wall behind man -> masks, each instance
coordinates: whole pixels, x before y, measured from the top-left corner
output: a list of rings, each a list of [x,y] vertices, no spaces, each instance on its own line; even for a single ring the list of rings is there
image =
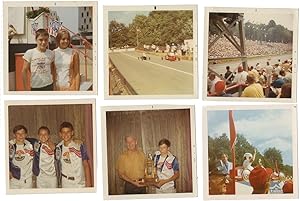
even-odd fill
[[[166,138],[170,140],[171,144],[170,150],[172,154],[176,156],[179,162],[180,170],[180,176],[176,183],[177,192],[181,193],[192,192],[192,174],[191,141],[190,114],[190,109],[174,109],[172,110],[153,110],[131,111],[122,111],[106,112],[107,131],[107,157],[109,160],[107,161],[108,167],[108,187],[110,196],[111,195],[123,194],[123,181],[118,176],[116,169],[116,163],[119,155],[126,149],[125,136],[131,135],[136,137],[138,141],[138,147],[142,149],[145,154],[150,153],[154,154],[155,151],[159,150],[158,143],[162,138]]]

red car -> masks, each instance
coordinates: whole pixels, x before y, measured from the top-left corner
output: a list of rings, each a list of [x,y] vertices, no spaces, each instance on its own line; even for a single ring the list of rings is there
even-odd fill
[[[164,57],[162,57],[162,61],[163,59],[171,61],[177,61],[175,60],[180,61],[180,59],[175,53],[171,52],[170,52]]]

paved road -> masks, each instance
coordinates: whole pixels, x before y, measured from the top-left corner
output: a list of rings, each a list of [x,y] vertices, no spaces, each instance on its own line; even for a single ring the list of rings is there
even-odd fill
[[[278,63],[278,59],[281,59],[282,63],[285,60],[292,58],[292,54],[284,54],[286,55],[271,56],[255,58],[249,58],[247,61],[248,66],[254,66],[254,68],[257,63],[260,63],[261,68],[266,66],[266,62],[269,61],[271,65]],[[209,67],[215,71],[220,74],[224,74],[226,71],[226,66],[230,66],[231,70],[231,71],[237,68],[241,63],[241,61],[232,61],[228,62],[220,64],[210,64]]]
[[[150,60],[144,61],[138,60],[138,56],[139,57],[143,55],[141,53],[133,52],[121,52],[117,53],[109,53],[109,56],[114,64],[127,81],[134,89],[139,95],[193,95],[193,61],[176,61],[174,62],[163,60],[158,56],[150,55]]]

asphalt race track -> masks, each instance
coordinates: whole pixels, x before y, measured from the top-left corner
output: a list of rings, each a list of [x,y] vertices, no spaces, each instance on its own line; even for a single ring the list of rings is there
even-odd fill
[[[114,53],[109,53],[109,56],[114,64],[127,81],[139,95],[194,95],[193,84],[193,62],[185,60],[175,61],[161,60],[161,57],[153,55],[147,54],[148,58],[150,55],[150,60],[143,61],[137,58],[142,56],[142,53],[134,52],[116,52]]]

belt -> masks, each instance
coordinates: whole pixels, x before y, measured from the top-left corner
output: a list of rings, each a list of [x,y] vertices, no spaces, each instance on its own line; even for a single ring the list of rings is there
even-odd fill
[[[75,177],[69,177],[62,173],[61,174],[62,176],[69,180],[75,180]]]

